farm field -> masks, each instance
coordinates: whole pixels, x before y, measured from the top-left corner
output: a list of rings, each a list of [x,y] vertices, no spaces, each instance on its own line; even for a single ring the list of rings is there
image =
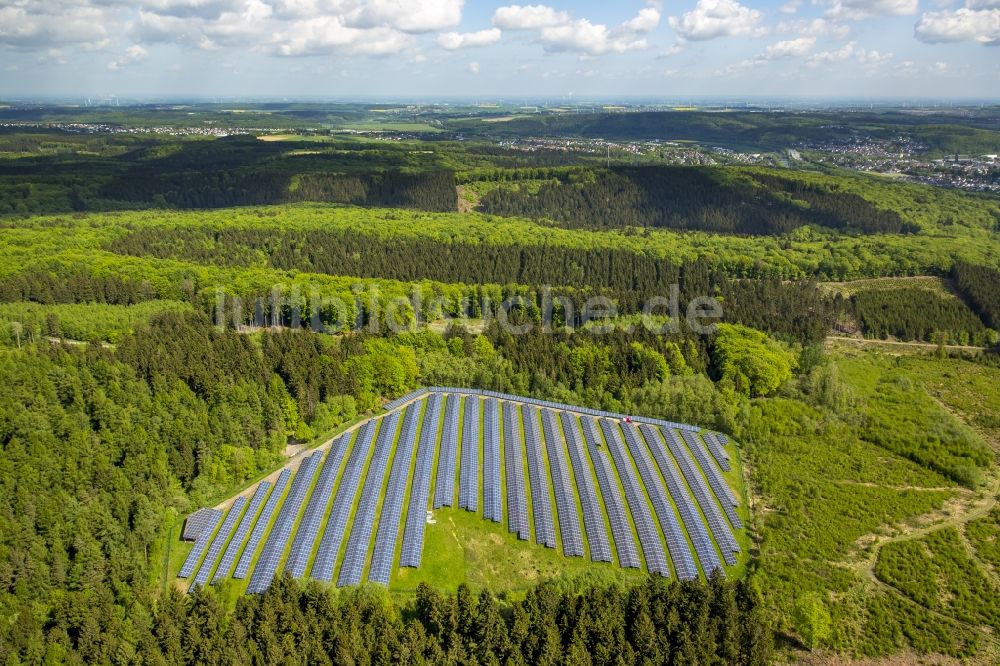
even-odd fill
[[[461,583],[509,592],[522,591],[539,579],[623,581],[636,580],[655,560],[669,563],[659,574],[669,578],[689,579],[742,570],[747,554],[741,481],[729,459],[736,450],[709,431],[671,429],[670,424],[601,417],[601,428],[588,421],[597,418],[562,405],[558,413],[541,408],[545,429],[521,419],[538,419],[539,409],[511,395],[502,400],[445,388],[390,404],[389,411],[335,438],[327,449],[308,454],[290,479],[261,483],[219,509],[200,510],[187,519],[192,525],[205,521],[178,574],[193,586],[236,578],[235,589],[262,592],[282,570],[343,585],[377,581],[397,592],[413,592],[420,581],[451,591]],[[512,470],[532,479],[531,490],[546,489],[540,500],[521,482],[522,498],[506,475]],[[500,473],[507,445],[526,446],[512,457],[528,464]],[[515,534],[517,517],[509,511],[521,501],[527,509],[526,522],[536,528]],[[499,406],[515,414],[516,433],[499,429]],[[596,481],[594,465],[616,470],[608,485]],[[464,414],[461,425],[446,423],[448,413]],[[450,483],[455,493],[442,495],[438,483]],[[461,401],[461,409],[445,410],[444,401]],[[625,513],[604,511],[608,505],[628,506]],[[621,560],[625,552],[642,554],[635,562]],[[282,499],[263,499],[285,489],[290,488]],[[572,480],[578,470],[590,477]],[[619,482],[629,489],[622,499]],[[585,488],[586,503],[577,496]]]

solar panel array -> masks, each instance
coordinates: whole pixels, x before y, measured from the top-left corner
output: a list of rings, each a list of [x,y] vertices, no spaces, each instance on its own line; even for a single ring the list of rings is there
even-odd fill
[[[601,418],[599,422],[618,472],[633,519],[648,571],[669,578],[670,572],[660,535],[653,521],[645,495],[635,475],[634,467],[622,443],[621,432],[616,422]]]
[[[740,550],[730,526],[723,517],[719,505],[709,490],[704,477],[698,470],[687,449],[674,430],[660,429],[668,446],[678,464],[708,523],[709,528],[720,547],[727,564],[735,564],[736,559],[733,554]]]
[[[193,546],[181,568],[178,577],[185,578],[191,576],[209,544],[211,540],[212,534],[222,517],[222,512],[217,510],[212,509],[201,518],[204,522],[200,527],[198,536]]]
[[[695,434],[681,431],[681,435],[694,455],[706,476],[710,486],[722,505],[722,507],[733,526],[738,529],[742,529],[743,525],[736,511],[738,504],[734,494],[722,477],[719,471],[709,458],[709,456],[700,440]]]
[[[422,552],[426,522],[426,511],[433,467],[435,450],[440,429],[440,422],[442,395],[433,393],[428,400],[427,408],[423,421],[418,448],[416,466],[414,471],[405,527],[400,562],[401,567],[419,567],[422,559]]]
[[[729,457],[724,449],[724,445],[718,435],[712,432],[703,431],[702,434],[703,439],[708,446],[709,451],[715,459],[722,470],[726,472],[731,471]]]
[[[551,504],[549,493],[549,485],[545,469],[538,426],[538,409],[528,404],[521,407],[523,421],[524,435],[528,461],[528,466],[536,540],[536,542],[551,548],[556,548],[556,542]]]
[[[337,582],[337,586],[354,585],[360,583],[371,539],[375,514],[381,498],[382,484],[399,421],[400,412],[393,412],[382,420],[373,456],[369,466],[347,545],[347,549]]]
[[[673,508],[673,504],[667,494],[662,477],[658,474],[649,457],[649,451],[634,424],[627,423],[621,425],[627,446],[630,451],[655,512],[665,539],[670,558],[679,579],[684,580],[693,580],[698,578],[698,567]]]
[[[584,525],[592,561],[611,562],[612,558],[607,532],[602,513],[595,491],[589,465],[587,463],[581,441],[578,421],[571,413],[563,411],[560,416],[574,474],[584,520]]]
[[[419,419],[424,401],[410,403],[406,409],[401,433],[397,444],[387,487],[383,501],[368,580],[388,585],[395,554],[403,503],[407,487]]]
[[[196,511],[185,519],[182,535],[183,540],[197,540],[207,529],[210,530],[215,527],[213,522],[216,518],[214,509],[204,508]]]
[[[435,497],[433,508],[437,509],[443,506],[452,506],[454,499],[454,486],[457,449],[458,428],[460,403],[460,397],[455,395],[448,395],[446,402],[436,483],[435,484]]]
[[[247,576],[257,550],[267,531],[273,514],[282,500],[287,485],[292,475],[292,471],[286,468],[281,471],[272,491],[267,500],[261,513],[256,522],[247,544],[237,564],[233,578],[242,579]]]
[[[483,434],[483,466],[484,470],[483,487],[483,512],[486,519],[499,523],[502,519],[499,422],[499,408],[498,401],[493,398],[489,398],[484,401]]]
[[[260,593],[267,590],[273,579],[303,503],[306,497],[322,456],[320,453],[316,453],[303,460],[292,482],[288,495],[283,503],[249,581],[247,589],[248,594]]]
[[[248,533],[255,522],[257,513],[267,496],[272,484],[268,481],[262,481],[258,486],[233,536],[229,541],[218,567],[212,580],[213,584],[228,577],[233,564]]]
[[[553,486],[564,556],[584,556],[584,551],[582,537],[575,497],[563,447],[563,437],[554,411],[547,409],[541,410],[543,429]]]
[[[641,568],[641,563],[623,499],[610,462],[603,449],[595,420],[587,417],[579,418],[574,416],[582,425],[590,456],[593,463],[610,525],[620,566],[627,568]]]
[[[370,420],[359,430],[350,456],[343,472],[331,510],[311,571],[312,578],[324,581],[331,581],[356,493],[378,424],[377,420]]]
[[[552,549],[561,540],[564,556],[583,556],[588,549],[594,562],[617,562],[628,569],[642,567],[669,578],[672,564],[681,580],[707,573],[735,563],[739,548],[732,527],[741,528],[736,497],[721,473],[731,469],[725,435],[656,419],[623,419],[617,414],[485,391],[433,387],[416,391],[386,405],[390,413],[362,424],[354,437],[346,433],[333,441],[327,454],[316,452],[303,460],[297,474],[283,469],[274,485],[261,481],[250,500],[239,496],[227,513],[202,509],[185,524],[186,531],[200,533],[179,574],[188,578],[197,571],[190,587],[227,578],[245,578],[254,567],[246,592],[258,594],[269,587],[287,551],[286,572],[303,578],[315,551],[311,577],[330,582],[339,566],[338,586],[359,584],[369,563],[368,580],[389,584],[400,538],[399,567],[420,567],[427,524],[435,522],[428,506],[453,506],[458,471],[458,506],[476,513],[481,498],[484,519],[501,523],[506,500],[508,529],[522,540],[531,539],[529,501],[536,542]]]
[[[582,415],[619,420],[626,418],[624,414],[559,403],[487,390],[449,387],[429,387],[414,392],[413,395],[431,392],[448,393],[489,397],[516,402],[521,404],[553,409],[560,411],[571,411]],[[686,424],[639,416],[629,416],[632,421],[696,432],[701,431],[699,427]],[[409,397],[405,396],[398,401],[405,402]]]
[[[523,452],[521,433],[521,422],[518,407],[513,403],[506,400],[503,404],[504,449],[508,515],[508,532],[516,533],[519,540],[530,540],[530,533],[528,521],[527,500],[524,478]]]
[[[293,577],[298,578],[305,575],[312,551],[335,486],[336,480],[350,437],[345,435],[338,438],[331,446],[314,489],[311,495],[301,522],[295,535],[285,569]]]
[[[479,471],[480,411],[481,400],[477,397],[471,396],[464,400],[463,430],[461,452],[460,484],[459,493],[459,506],[475,513],[478,509]]]
[[[639,428],[666,482],[667,489],[674,501],[704,572],[708,577],[716,569],[722,570],[717,553],[708,534],[703,520],[687,488],[670,455],[666,452],[657,430],[647,424],[642,424]]]
[[[206,555],[193,580],[191,588],[197,585],[205,585],[208,581],[210,575],[223,548],[227,542],[247,502],[246,497],[238,496],[230,508],[219,530],[213,539]]]

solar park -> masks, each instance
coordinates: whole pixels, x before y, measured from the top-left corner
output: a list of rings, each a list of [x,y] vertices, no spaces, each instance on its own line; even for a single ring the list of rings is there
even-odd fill
[[[417,391],[385,405],[385,412],[347,430],[322,447],[303,453],[291,464],[220,507],[200,510],[188,517],[183,536],[194,541],[176,577],[187,589],[234,579],[248,594],[263,593],[283,571],[295,578],[325,581],[339,587],[371,582],[393,587],[409,571],[422,567],[429,530],[442,529],[434,517],[453,510],[481,519],[484,529],[507,534],[526,548],[549,549],[567,559],[685,580],[731,571],[741,561],[743,532],[741,496],[734,488],[738,470],[733,463],[734,443],[723,434],[684,424],[605,412],[488,391],[437,387]]]

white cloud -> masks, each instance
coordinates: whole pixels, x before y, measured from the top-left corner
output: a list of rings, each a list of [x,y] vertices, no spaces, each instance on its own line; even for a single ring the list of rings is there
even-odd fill
[[[723,76],[731,75],[769,63],[773,61],[792,58],[803,58],[815,49],[816,37],[802,37],[796,39],[781,41],[767,46],[764,52],[751,59],[745,59],[737,63],[729,65],[715,72],[716,75]]]
[[[914,27],[916,38],[927,43],[959,42],[966,41],[992,46],[1000,45],[1000,9],[971,9],[967,7],[953,11],[925,12]]]
[[[762,16],[760,11],[743,6],[734,0],[699,0],[695,8],[679,17],[671,16],[668,21],[670,26],[685,40],[708,40],[721,37],[734,36],[756,36],[764,33],[763,29],[759,26]]]
[[[546,50],[552,52],[571,51],[594,55],[600,55],[611,52],[619,53],[630,50],[646,48],[647,44],[645,40],[637,37],[633,33],[608,29],[604,24],[592,24],[588,19],[579,19],[563,25],[545,28],[540,31],[540,40]]]
[[[872,50],[858,49],[856,53],[856,58],[859,64],[863,67],[871,69],[875,69],[885,64],[895,56],[891,53],[881,52],[877,50]]]
[[[445,49],[452,50],[469,47],[481,47],[491,45],[496,43],[500,40],[502,33],[500,29],[494,28],[468,33],[449,32],[440,34],[437,38],[438,45]]]
[[[593,23],[586,18],[574,19],[566,12],[557,10],[545,5],[511,5],[496,9],[492,22],[494,26],[506,30],[537,31],[537,38],[547,52],[574,52],[587,56],[597,56],[609,53],[621,53],[626,51],[646,48],[648,44],[642,36],[655,28],[660,23],[661,11],[655,6],[645,7],[632,18],[613,28],[603,24]]]
[[[493,25],[504,30],[535,30],[564,24],[570,21],[570,15],[563,11],[557,11],[551,7],[543,5],[513,5],[496,8],[492,21]]]
[[[345,12],[346,22],[350,27],[368,28],[387,27],[410,33],[423,33],[453,28],[460,23],[464,0],[369,0],[361,2],[348,2],[334,0],[333,5],[359,5]]]
[[[1000,0],[966,0],[966,7],[973,10],[992,9],[1000,9]]]
[[[835,20],[858,20],[881,16],[902,16],[915,14],[918,8],[918,0],[833,0],[830,9],[826,12],[826,16]]]
[[[475,74],[479,74],[481,69],[479,62],[473,61],[468,64],[467,69],[470,73]]]
[[[122,69],[131,64],[144,60],[148,54],[147,50],[139,44],[134,44],[127,48],[124,54],[113,60],[107,65],[108,69],[113,71]]]
[[[190,17],[197,17],[205,19],[215,18],[228,11],[237,11],[239,4],[238,0],[144,0],[138,3],[143,10],[158,14],[183,18]]]
[[[105,17],[100,9],[84,5],[61,6],[47,3],[15,3],[0,7],[0,44],[26,50],[39,50],[70,45],[106,43],[107,33]]]
[[[686,46],[683,41],[678,40],[671,46],[659,53],[658,58],[668,58],[678,54],[684,51]]]
[[[786,14],[792,14],[796,13],[801,6],[802,3],[801,0],[789,0],[779,7],[779,12]]]
[[[802,57],[810,53],[814,48],[816,41],[816,37],[802,37],[796,39],[783,41],[770,45],[766,49],[763,55],[764,59],[769,60],[792,57]]]
[[[850,58],[855,53],[855,42],[849,42],[839,49],[835,50],[820,52],[813,55],[807,60],[807,65],[815,67],[836,62],[841,62]]]
[[[659,9],[652,7],[648,7],[643,9],[633,18],[625,22],[621,26],[622,30],[628,32],[635,32],[642,33],[651,31],[658,26],[661,17],[661,13]]]
[[[399,31],[384,27],[380,28],[362,29],[346,26],[340,17],[323,17],[297,21],[290,25],[287,30],[275,33],[264,49],[271,54],[282,56],[302,56],[326,54],[337,51],[363,55],[385,55],[397,53],[412,44],[413,37]]]
[[[850,27],[844,24],[838,23],[822,18],[817,18],[810,20],[791,20],[779,22],[775,31],[782,33],[791,33],[799,35],[820,37],[836,39],[845,39],[850,33]]]

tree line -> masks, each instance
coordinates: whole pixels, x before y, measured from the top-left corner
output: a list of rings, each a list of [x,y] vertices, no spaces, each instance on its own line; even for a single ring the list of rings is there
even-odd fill
[[[986,325],[995,330],[1000,330],[1000,271],[991,267],[975,265],[965,262],[958,261],[953,267],[951,275],[959,292],[973,310],[982,318]]]
[[[519,187],[498,187],[486,193],[477,204],[482,211],[499,215],[549,219],[573,227],[655,227],[737,234],[781,235],[808,224],[841,230],[868,233],[916,232],[916,227],[903,221],[897,213],[879,209],[863,197],[836,187],[773,175],[752,173],[749,178],[735,177],[721,170],[684,167],[647,166],[643,167],[615,167],[591,171],[581,177],[570,171],[568,177],[546,181],[534,193]]]
[[[108,243],[109,250],[122,254],[186,260],[202,264],[229,266],[254,265],[262,261],[277,269],[415,282],[426,280],[462,284],[531,285],[529,299],[536,314],[542,307],[542,286],[552,285],[553,298],[565,297],[578,304],[573,312],[557,311],[563,322],[575,326],[582,325],[582,303],[588,296],[603,295],[615,302],[621,315],[640,313],[653,297],[670,298],[674,284],[682,307],[698,296],[716,297],[722,303],[724,321],[743,324],[791,339],[813,341],[821,339],[844,304],[838,297],[829,297],[810,281],[738,280],[725,268],[706,259],[681,264],[626,250],[528,244],[442,243],[430,238],[397,236],[386,237],[350,230],[304,231],[245,228],[204,229],[179,227],[134,230]],[[473,298],[473,316],[479,316],[481,299]],[[475,287],[468,288],[469,295],[476,295]]]
[[[948,344],[988,346],[996,343],[996,333],[987,329],[980,318],[962,301],[953,297],[948,297],[920,287],[904,287],[887,289],[868,289],[860,291],[851,297],[852,309],[859,325],[866,337],[885,339],[891,336],[906,341],[942,342]]]

